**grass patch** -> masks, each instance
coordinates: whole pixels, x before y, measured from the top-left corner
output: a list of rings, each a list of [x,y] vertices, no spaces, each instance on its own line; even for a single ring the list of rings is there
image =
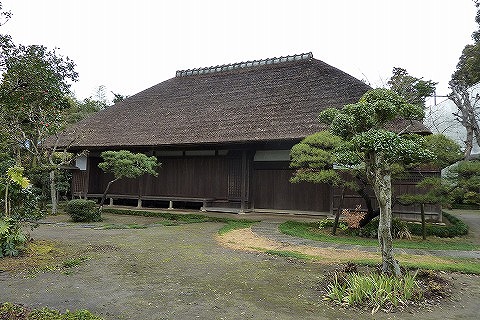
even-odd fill
[[[291,235],[297,237],[324,242],[367,246],[378,247],[378,240],[344,235],[331,236],[326,229],[320,229],[317,222],[309,222],[287,221],[279,226],[280,231],[285,234]],[[421,237],[413,237],[412,240],[398,239],[394,239],[394,247],[399,248],[421,249],[430,250],[459,250],[466,251],[479,250],[480,246],[466,242],[462,239],[456,238],[444,238],[432,237],[426,240],[422,240]]]
[[[214,222],[222,222],[226,223],[233,219],[224,218],[218,217],[212,217],[203,215],[195,214],[178,214],[172,213],[151,211],[139,210],[128,210],[122,209],[104,208],[103,211],[104,212],[115,214],[128,215],[142,216],[149,217],[157,217],[162,218],[166,220],[176,221],[184,223],[191,223]]]
[[[418,256],[402,254],[398,254],[395,256],[399,261],[401,266],[410,270],[416,270],[420,269],[450,272],[457,272],[480,275],[480,262],[476,259],[450,258],[442,258],[426,256]],[[298,251],[280,250],[274,250],[256,247],[252,247],[250,248],[268,254],[282,257],[290,259],[296,259],[308,261],[313,261],[329,263],[342,263],[351,262],[359,265],[371,267],[376,267],[380,265],[382,260],[380,254],[378,254],[378,258],[369,258],[350,256],[346,259],[335,258],[333,255],[326,256],[307,254]]]
[[[426,257],[420,261],[417,256],[405,255],[396,255],[395,257],[399,260],[401,267],[412,270],[422,269],[427,270],[451,272],[456,272],[480,275],[480,264],[478,260],[474,259],[461,259],[463,258],[445,259],[438,260],[436,259],[431,259],[431,261]],[[349,259],[357,264],[361,265],[374,267],[375,266],[379,266],[381,262],[381,258],[377,259]]]
[[[306,260],[310,260],[315,261],[313,260],[318,260],[318,257],[311,255],[310,255],[295,251],[275,250],[260,250],[268,254],[292,259]]]
[[[210,222],[225,223],[226,225],[221,228],[218,232],[221,235],[233,230],[247,228],[259,221],[243,219],[235,219],[219,217],[215,217],[197,214],[180,214],[161,212],[138,210],[128,210],[120,209],[106,208],[102,210],[105,212],[114,214],[131,215],[153,217],[157,217],[165,219],[167,221],[160,221],[155,223],[167,226],[173,226],[182,224],[197,223]]]
[[[221,228],[220,228],[218,232],[219,235],[222,235],[234,230],[248,228],[252,226],[252,224],[256,223],[256,221],[242,220],[232,220],[228,222],[226,222],[228,223]]]
[[[47,308],[35,309],[31,309],[26,307],[22,305],[17,305],[7,302],[0,305],[0,319],[30,320],[100,320],[104,319],[93,314],[87,310],[78,310],[73,312],[67,311],[63,314],[56,310]]]
[[[480,264],[478,260],[472,259],[461,259],[457,258],[455,259],[449,259],[445,262],[431,262],[407,261],[401,262],[401,265],[406,268],[413,269],[422,269],[442,271],[451,272],[457,272],[480,275]]]
[[[65,260],[62,264],[63,267],[66,268],[71,268],[75,267],[86,261],[90,259],[87,257],[75,257],[77,258],[73,258]]]
[[[5,257],[0,259],[0,270],[11,272],[20,272],[32,270],[40,270],[46,268],[55,268],[51,266],[56,265],[56,261],[61,261],[65,259],[67,255],[64,249],[61,245],[50,241],[38,240],[30,241],[25,244],[26,249],[22,254],[17,257]]]

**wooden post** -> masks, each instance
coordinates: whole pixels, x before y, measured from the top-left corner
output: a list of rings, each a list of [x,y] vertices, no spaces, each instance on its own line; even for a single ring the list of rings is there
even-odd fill
[[[241,197],[240,212],[238,213],[242,214],[245,213],[246,201],[246,196],[247,174],[246,170],[247,166],[246,159],[246,150],[242,150],[242,154],[241,175]]]
[[[332,231],[332,235],[336,235],[336,231],[339,223],[339,220],[341,212],[343,205],[345,194],[345,186],[342,186],[341,196],[340,199],[335,217],[334,225],[333,226]]]
[[[87,199],[87,195],[89,190],[89,178],[91,167],[90,161],[90,157],[87,156],[87,163],[85,177],[84,184],[85,182],[84,189],[84,199]]]
[[[109,206],[113,206],[113,198],[110,198],[109,201]]]

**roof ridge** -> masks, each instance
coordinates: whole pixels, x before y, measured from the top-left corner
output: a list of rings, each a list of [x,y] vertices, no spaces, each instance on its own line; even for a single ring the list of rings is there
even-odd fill
[[[264,59],[221,65],[200,68],[181,70],[176,71],[176,77],[181,77],[213,73],[218,72],[235,70],[236,69],[240,69],[262,65],[276,64],[278,63],[312,59],[313,57],[312,51],[307,53],[304,53],[286,56],[276,57]]]

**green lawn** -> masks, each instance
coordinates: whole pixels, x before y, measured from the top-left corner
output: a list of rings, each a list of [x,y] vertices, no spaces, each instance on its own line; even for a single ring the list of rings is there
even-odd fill
[[[156,223],[168,226],[191,223],[215,222],[226,223],[218,232],[220,235],[236,229],[247,228],[259,221],[243,219],[234,219],[208,216],[199,214],[180,214],[163,212],[139,210],[128,210],[120,209],[106,208],[102,211],[114,214],[132,215],[152,217],[158,217],[166,220],[158,222]],[[101,228],[108,229],[113,229],[118,228],[122,229],[127,228],[136,228],[136,225],[105,225]],[[139,229],[147,226],[138,226]]]
[[[292,221],[288,221],[281,224],[279,228],[282,233],[302,238],[325,242],[369,246],[378,246],[378,241],[374,239],[343,235],[332,236],[326,229],[319,229],[315,223],[311,223]],[[449,238],[429,237],[425,240],[418,236],[414,236],[412,240],[398,239],[394,239],[394,247],[399,248],[421,249],[432,250],[461,250],[465,251],[480,250],[480,246],[474,244],[465,238]]]

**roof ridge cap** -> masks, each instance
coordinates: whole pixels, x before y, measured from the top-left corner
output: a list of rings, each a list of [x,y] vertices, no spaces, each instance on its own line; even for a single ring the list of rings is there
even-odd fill
[[[279,63],[296,61],[305,60],[309,60],[313,58],[312,52],[307,52],[309,53],[304,53],[278,57],[243,62],[227,64],[200,68],[181,70],[176,71],[176,77],[194,76],[195,75],[207,74],[225,71],[228,71],[263,65],[277,64]]]

